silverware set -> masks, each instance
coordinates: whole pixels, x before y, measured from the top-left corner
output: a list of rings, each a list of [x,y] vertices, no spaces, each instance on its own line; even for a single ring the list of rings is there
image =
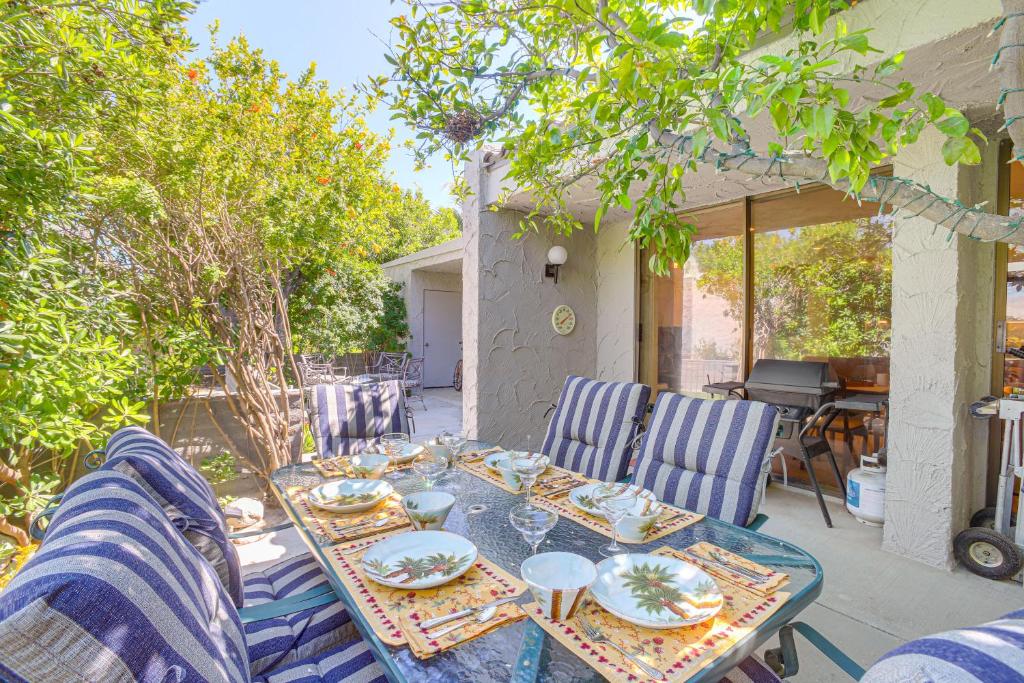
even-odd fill
[[[771,580],[771,576],[757,572],[735,562],[714,550],[710,551],[711,558],[704,557],[691,552],[687,550],[678,551],[691,560],[701,562],[712,565],[724,570],[738,575],[754,583],[763,584]]]
[[[582,614],[578,614],[576,618],[583,630],[586,637],[594,643],[603,643],[613,648],[632,662],[648,676],[655,679],[662,680],[666,677],[662,671],[646,663],[638,657],[635,652],[630,652],[615,642],[611,640],[597,627],[591,624]]]
[[[483,624],[495,618],[499,606],[516,600],[519,596],[510,596],[482,605],[472,607],[450,614],[424,621],[420,625],[420,629],[429,639],[434,640],[457,630],[473,624]],[[455,620],[460,622],[437,630],[431,630]]]

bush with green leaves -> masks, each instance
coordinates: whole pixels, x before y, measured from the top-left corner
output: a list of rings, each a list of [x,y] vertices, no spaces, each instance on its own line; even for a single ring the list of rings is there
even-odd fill
[[[128,345],[137,329],[125,291],[79,269],[74,245],[54,238],[43,239],[27,237],[0,242],[0,532],[23,544],[29,542],[25,531],[31,517],[72,473],[71,456],[81,449],[102,445],[108,435],[121,426],[146,422],[144,403],[133,400],[137,359]]]
[[[410,331],[407,319],[407,308],[401,292],[402,286],[396,283],[390,283],[383,293],[383,306],[375,324],[370,330],[368,346],[367,350],[392,353],[406,351],[407,343],[410,335]]]

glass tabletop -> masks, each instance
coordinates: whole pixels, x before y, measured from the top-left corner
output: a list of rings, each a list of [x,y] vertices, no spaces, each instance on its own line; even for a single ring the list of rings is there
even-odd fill
[[[277,494],[304,540],[324,566],[335,591],[348,606],[358,629],[376,653],[390,681],[446,681],[471,680],[475,683],[514,681],[603,681],[597,672],[528,619],[504,627],[423,661],[416,658],[407,647],[384,645],[355,608],[343,584],[333,572],[322,550],[334,544],[305,527],[283,491],[287,486],[318,484],[322,478],[310,463],[284,467],[271,475]],[[790,543],[707,517],[700,522],[646,544],[626,544],[630,552],[649,552],[666,545],[680,549],[704,540],[790,575],[790,582],[783,590],[792,594],[783,607],[729,651],[689,680],[694,681],[717,681],[814,600],[821,593],[822,569],[812,556]],[[529,546],[509,523],[509,510],[524,501],[524,495],[511,494],[463,470],[451,468],[434,488],[454,493],[458,501],[445,522],[445,529],[463,535],[477,545],[480,553],[518,578],[520,564],[532,553]],[[597,562],[603,559],[598,549],[610,539],[597,532],[561,516],[541,544],[537,552],[560,550],[576,553]],[[409,470],[385,476],[401,495],[422,489],[422,479]],[[482,442],[468,442],[466,449],[486,448]],[[528,592],[519,602],[523,605],[532,600]]]

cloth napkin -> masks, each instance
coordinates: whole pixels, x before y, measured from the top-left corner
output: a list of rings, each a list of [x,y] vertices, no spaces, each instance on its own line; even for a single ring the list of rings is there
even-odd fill
[[[695,562],[693,555],[699,558],[705,558],[707,562],[696,561],[708,574],[732,584],[739,585],[754,593],[761,595],[770,595],[788,582],[789,578],[787,574],[775,571],[768,567],[761,565],[713,544],[703,541],[691,546],[686,549],[691,555],[677,551],[672,551],[673,555],[686,562]],[[726,564],[734,563],[749,570],[766,576],[770,579],[764,583],[752,581],[738,572],[728,570],[712,557],[713,552],[726,559]]]
[[[420,629],[419,624],[429,619],[451,613],[450,609],[425,610],[408,613],[398,617],[401,627],[406,636],[411,651],[418,659],[427,659],[439,653],[482,636],[495,630],[526,618],[527,614],[519,605],[510,602],[499,606],[494,618],[482,624],[476,623],[474,615],[470,615],[468,624],[437,639],[432,639]],[[431,630],[437,631],[462,622],[466,620],[455,620]]]

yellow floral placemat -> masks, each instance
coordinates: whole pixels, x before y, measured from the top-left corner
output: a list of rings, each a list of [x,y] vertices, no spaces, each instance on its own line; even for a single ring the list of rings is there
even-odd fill
[[[755,593],[766,595],[773,593],[790,581],[788,574],[776,572],[769,567],[763,566],[715,545],[703,541],[688,547],[685,551],[671,550],[672,555],[684,561],[699,564],[704,571],[721,581],[742,586]],[[740,573],[729,569],[728,566],[733,563],[764,576],[765,580],[755,581]]]
[[[659,682],[679,683],[691,678],[732,647],[782,606],[789,597],[787,592],[763,596],[725,580],[718,583],[724,595],[723,609],[712,619],[702,624],[674,629],[658,630],[637,626],[616,617],[599,606],[593,599],[589,599],[573,618],[563,623],[546,618],[537,603],[527,604],[524,609],[544,630],[610,681],[654,681],[612,647],[589,641],[578,621],[581,615],[608,638],[628,650],[637,650],[637,655],[646,663],[662,671],[666,677]],[[672,554],[672,549],[663,547],[654,554]]]
[[[568,491],[562,491],[553,495],[539,495],[533,497],[533,503],[594,530],[610,538],[613,536],[611,526],[605,518],[589,514],[576,507],[569,498]],[[642,543],[647,543],[677,531],[700,521],[704,515],[687,511],[664,503],[665,510],[654,524]],[[627,544],[634,543],[620,538],[618,542]]]
[[[335,457],[322,459],[318,458],[311,461],[314,466],[320,475],[325,478],[342,477],[351,477],[355,478],[351,466],[351,456],[337,456]],[[387,466],[386,472],[391,472],[411,469],[412,463],[408,463],[398,464],[392,463]]]
[[[499,445],[491,448],[463,451],[459,453],[459,458],[460,462],[472,462],[480,460],[492,453],[499,452],[503,450]]]
[[[486,558],[479,556],[471,569],[450,583],[431,589],[415,590],[387,587],[368,579],[360,564],[363,552],[336,546],[324,553],[375,632],[381,640],[391,645],[405,645],[409,640],[403,627],[403,617],[406,627],[434,616],[492,602],[503,597],[520,595],[526,591],[526,584],[503,570]],[[424,640],[416,646],[422,650],[417,656],[428,656],[480,635],[492,628],[491,624],[475,625],[451,633],[457,638],[443,643],[432,644]],[[373,544],[368,538],[362,550]],[[506,619],[498,622],[502,625],[512,622]]]
[[[493,618],[482,624],[475,623],[474,615],[468,618],[469,623],[465,626],[448,632],[436,638],[420,629],[419,624],[431,618],[453,613],[453,609],[450,604],[443,604],[437,609],[426,607],[402,614],[398,618],[402,631],[406,635],[408,644],[414,655],[421,659],[427,659],[441,652],[484,635],[504,626],[523,620],[528,616],[523,608],[513,602],[509,602],[499,606]],[[430,633],[442,630],[467,620],[455,620],[449,623],[433,629]]]
[[[297,487],[288,489],[287,493],[304,524],[312,531],[326,537],[332,542],[349,541],[382,533],[411,525],[410,521],[401,504],[401,497],[394,493],[386,501],[366,511],[354,513],[336,513],[319,509],[309,503],[307,497],[308,489]],[[368,523],[387,519],[385,523],[378,527]]]
[[[520,489],[514,489],[509,486],[505,482],[501,475],[487,467],[482,459],[467,461],[459,461],[458,467],[510,493],[516,494],[521,492]]]

